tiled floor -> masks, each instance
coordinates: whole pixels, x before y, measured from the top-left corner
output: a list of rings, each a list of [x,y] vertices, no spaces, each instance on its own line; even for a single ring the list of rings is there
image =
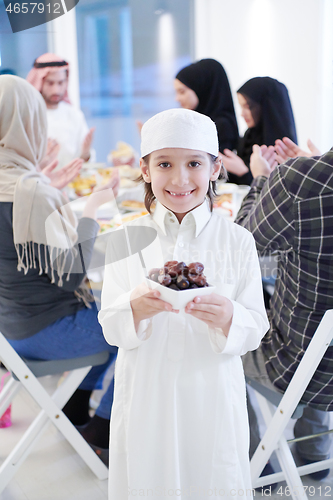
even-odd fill
[[[30,455],[23,464],[0,497],[1,500],[107,500],[107,481],[99,481],[55,428],[51,424],[47,429]],[[5,429],[0,429],[0,464],[16,443],[18,438],[31,421],[38,410],[37,406],[23,389],[14,401],[12,408],[12,427]],[[303,478],[303,483],[309,487],[308,492],[308,497],[318,499],[324,497],[333,497],[333,470],[328,478],[321,482],[311,481],[307,478]],[[271,495],[266,490],[266,497],[278,500],[289,497],[285,483],[280,483],[278,489]],[[53,389],[57,382],[57,377],[45,377],[43,383],[47,388]],[[261,497],[261,494],[256,493],[255,497]]]

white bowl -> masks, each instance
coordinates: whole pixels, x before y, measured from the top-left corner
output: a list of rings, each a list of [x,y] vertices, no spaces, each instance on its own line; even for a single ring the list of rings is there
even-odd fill
[[[173,308],[177,310],[184,309],[187,304],[192,301],[195,297],[200,296],[208,295],[214,292],[216,287],[215,286],[201,287],[194,289],[179,290],[179,291],[171,289],[156,282],[146,277],[146,282],[149,288],[153,289],[157,289],[161,294],[159,298],[171,304]]]

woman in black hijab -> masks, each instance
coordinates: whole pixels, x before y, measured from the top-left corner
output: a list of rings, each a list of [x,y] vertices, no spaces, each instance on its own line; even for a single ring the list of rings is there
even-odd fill
[[[219,141],[219,149],[222,153],[226,147],[231,150],[237,149],[238,139],[238,130],[234,107],[229,82],[225,70],[219,62],[213,59],[203,59],[180,70],[176,76],[175,81],[176,99],[183,108],[191,109],[208,116],[215,122],[217,128]]]
[[[285,85],[275,79],[268,77],[257,77],[249,80],[237,91],[237,95],[239,103],[242,109],[242,115],[246,122],[248,127],[238,146],[238,157],[230,151],[226,151],[223,161],[228,171],[230,169],[236,170],[236,164],[239,168],[243,165],[249,168],[250,157],[252,153],[252,148],[254,144],[271,146],[269,145],[275,145],[275,140],[287,137],[297,144],[297,138],[294,118],[290,101],[288,91]],[[239,184],[250,184],[252,180],[252,176],[250,170],[245,175],[237,176],[234,174],[229,174],[229,181]]]

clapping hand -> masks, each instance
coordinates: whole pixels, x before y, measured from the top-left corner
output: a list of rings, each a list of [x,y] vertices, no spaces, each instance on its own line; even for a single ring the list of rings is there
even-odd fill
[[[224,154],[220,155],[222,156],[223,164],[227,171],[231,173],[236,175],[241,176],[245,175],[249,170],[248,168],[240,157],[229,149],[224,149]]]
[[[94,133],[95,131],[95,127],[91,127],[83,141],[81,149],[81,153],[80,157],[86,162],[90,159],[90,151],[93,140]]]
[[[299,156],[309,157],[314,156],[318,156],[321,154],[319,150],[313,143],[309,138],[307,142],[309,152],[303,150],[295,143],[287,137],[285,137],[281,140],[279,139],[275,141],[275,150],[277,154],[276,158],[278,163],[282,164],[290,158],[295,158]]]
[[[277,164],[275,150],[273,146],[268,147],[265,145],[260,146],[255,144],[253,147],[253,152],[250,158],[250,167],[253,177],[263,176],[268,177]]]
[[[85,207],[83,211],[83,217],[87,217],[96,219],[97,211],[100,206],[113,200],[117,197],[120,183],[120,179],[119,170],[115,168],[110,178],[106,184],[98,185],[95,186],[92,192],[89,196]]]
[[[141,131],[143,126],[143,122],[139,120],[136,120],[136,124],[139,134],[140,135],[141,135]]]
[[[41,171],[43,170],[51,164],[57,159],[60,148],[60,147],[59,143],[54,139],[50,139],[50,137],[47,141],[47,148],[46,153],[42,160],[41,161],[38,166],[38,170]]]
[[[112,189],[113,191],[113,195],[115,198],[117,197],[120,184],[120,177],[119,170],[118,168],[114,168],[110,177],[107,183],[103,184],[97,184],[93,189],[92,193],[99,193],[100,197],[104,195],[107,190]],[[110,201],[109,199],[105,202]],[[102,204],[101,202],[100,205]]]
[[[58,164],[57,159],[43,169],[43,174],[51,179],[50,185],[60,190],[62,189],[78,175],[81,169],[83,163],[83,159],[76,158],[66,165],[60,169],[55,171]]]

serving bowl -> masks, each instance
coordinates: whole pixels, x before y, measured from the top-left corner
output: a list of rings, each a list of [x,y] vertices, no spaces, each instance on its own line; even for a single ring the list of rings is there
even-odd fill
[[[179,310],[184,309],[187,304],[192,301],[195,297],[199,297],[211,294],[215,291],[216,286],[200,287],[194,289],[174,290],[150,279],[151,278],[146,277],[146,282],[149,288],[153,289],[157,289],[161,294],[159,298],[171,304],[174,309]]]

